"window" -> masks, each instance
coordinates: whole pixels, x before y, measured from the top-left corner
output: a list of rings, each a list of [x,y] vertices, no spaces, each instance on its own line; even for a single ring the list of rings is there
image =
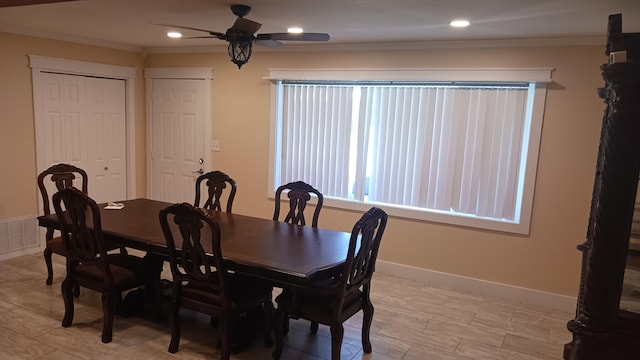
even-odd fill
[[[310,183],[322,192],[328,206],[363,210],[373,205],[384,207],[391,215],[520,233],[528,233],[530,218],[545,91],[544,86],[549,80],[550,70],[535,74],[537,80],[525,79],[527,73],[499,72],[496,80],[485,72],[477,71],[471,76],[450,71],[443,75],[461,78],[452,80],[380,80],[375,77],[388,78],[389,72],[370,72],[370,79],[345,79],[345,72],[319,78],[296,72],[272,73],[274,84],[274,105],[272,147],[271,191],[281,183],[300,180]],[[303,75],[312,80],[296,78]]]

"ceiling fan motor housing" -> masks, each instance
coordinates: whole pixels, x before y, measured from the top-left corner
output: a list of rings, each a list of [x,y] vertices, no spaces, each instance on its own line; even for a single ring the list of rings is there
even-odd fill
[[[246,5],[237,4],[233,4],[232,6],[231,4],[231,10],[233,14],[239,17],[243,17],[247,15],[248,15],[251,10],[251,7]]]

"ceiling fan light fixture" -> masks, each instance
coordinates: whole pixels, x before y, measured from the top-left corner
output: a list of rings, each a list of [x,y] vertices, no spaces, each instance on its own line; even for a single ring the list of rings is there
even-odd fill
[[[173,31],[169,31],[171,32],[167,32],[167,36],[170,38],[181,38],[182,36],[183,35],[179,32]]]
[[[303,33],[303,29],[300,27],[291,27],[287,29],[287,32],[293,34],[298,34]]]
[[[239,69],[248,62],[252,52],[253,41],[229,41],[228,48],[228,53],[232,62],[237,65]]]

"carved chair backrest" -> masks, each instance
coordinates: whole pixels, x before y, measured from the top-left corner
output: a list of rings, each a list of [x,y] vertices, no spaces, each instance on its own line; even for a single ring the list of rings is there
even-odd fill
[[[215,211],[222,211],[222,203],[223,193],[228,186],[229,190],[226,205],[226,212],[231,213],[234,200],[237,188],[236,182],[226,174],[220,171],[211,171],[198,177],[196,181],[195,196],[194,207],[200,207],[201,189],[201,183],[206,180],[207,196],[206,200],[202,208],[203,208]]]
[[[202,209],[194,207],[187,203],[182,203],[170,206],[160,211],[159,216],[161,226],[166,240],[173,280],[175,284],[189,283],[201,288],[207,288],[219,294],[224,307],[226,302],[225,291],[225,278],[226,270],[223,263],[220,244],[220,231],[218,225],[211,220]],[[210,242],[211,248],[205,250],[207,242]]]
[[[388,216],[381,208],[373,207],[356,222],[353,228],[351,235],[349,248],[344,268],[341,277],[343,285],[340,289],[343,294],[353,289],[357,289],[365,285],[368,292],[368,285],[375,270],[375,264],[379,248],[386,226]]]
[[[280,212],[281,200],[283,191],[288,190],[287,195],[289,199],[289,209],[283,221],[298,225],[306,225],[304,213],[307,204],[311,199],[311,195],[314,194],[317,199],[312,219],[312,227],[317,228],[319,215],[323,204],[323,197],[322,193],[307,183],[300,181],[296,181],[278,187],[275,194],[275,208],[273,218],[273,220],[278,221]]]
[[[84,170],[73,165],[62,163],[53,165],[39,174],[37,180],[38,186],[42,197],[44,210],[45,215],[51,214],[51,195],[47,189],[47,177],[55,186],[56,191],[66,188],[74,186],[76,187],[86,194],[88,193],[88,178],[87,174]],[[77,180],[81,181],[79,187]]]
[[[95,201],[83,192],[73,187],[62,189],[53,195],[52,200],[60,228],[64,230],[61,234],[67,255],[68,263],[75,264],[94,261],[99,257],[99,263],[103,270],[108,284],[112,283],[112,275],[110,271],[105,243],[103,235],[99,208]]]

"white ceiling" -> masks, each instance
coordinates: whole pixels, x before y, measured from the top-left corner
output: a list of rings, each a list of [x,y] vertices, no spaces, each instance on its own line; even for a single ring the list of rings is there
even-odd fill
[[[225,49],[226,42],[215,39],[169,39],[165,35],[168,28],[148,23],[153,22],[170,23],[222,32],[232,25],[235,19],[229,8],[231,3],[241,3],[254,7],[247,18],[264,24],[257,33],[283,32],[291,25],[302,26],[306,32],[327,32],[332,38],[328,43],[312,43],[314,47],[334,45],[343,46],[347,43],[383,45],[388,43],[425,44],[431,42],[481,40],[599,37],[605,39],[608,15],[622,12],[624,32],[640,32],[640,0],[272,0],[268,1],[250,0],[82,0],[35,5],[0,7],[0,31],[148,52],[184,51]],[[471,26],[464,29],[452,29],[448,24],[453,18],[465,18],[471,21]],[[185,36],[198,36],[207,34],[188,30],[183,32]],[[310,43],[292,43],[287,47],[301,45],[310,47]]]

